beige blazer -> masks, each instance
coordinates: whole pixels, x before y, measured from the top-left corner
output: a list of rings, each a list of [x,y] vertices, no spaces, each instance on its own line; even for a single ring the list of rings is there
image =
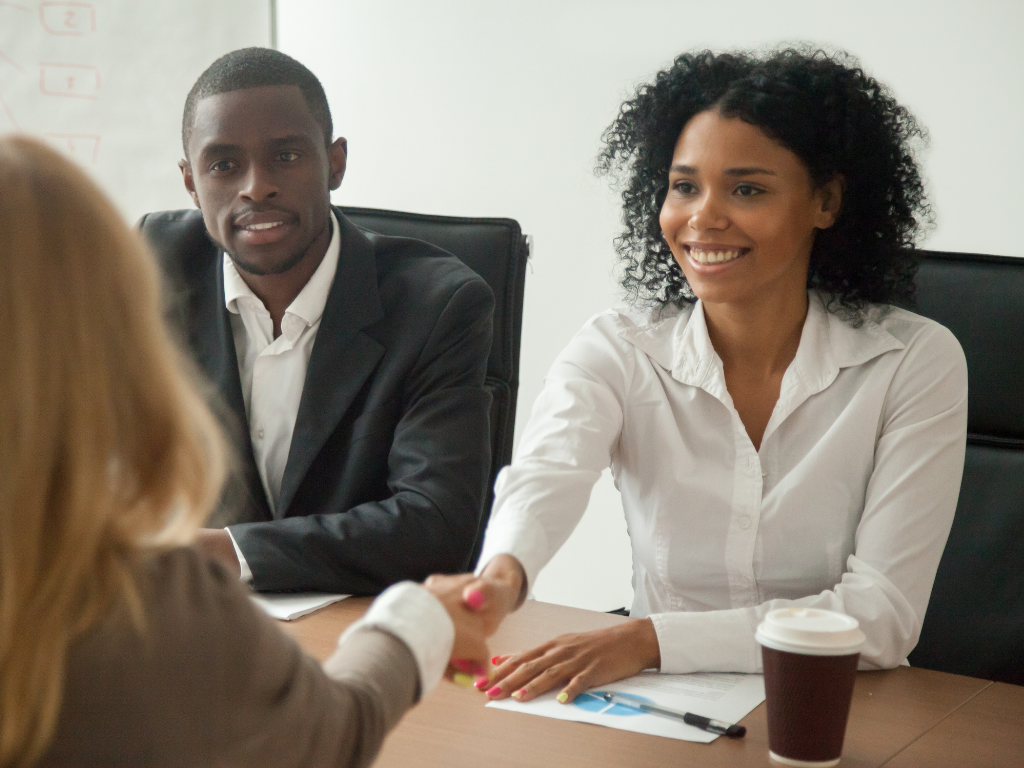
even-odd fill
[[[414,702],[419,680],[414,658],[406,645],[387,633],[371,629],[354,633],[322,669],[250,602],[245,589],[220,568],[185,548],[158,555],[146,563],[141,581],[147,622],[143,635],[133,629],[122,607],[73,644],[69,655],[62,708],[54,740],[41,766],[193,766],[365,766],[373,761],[386,734]]]

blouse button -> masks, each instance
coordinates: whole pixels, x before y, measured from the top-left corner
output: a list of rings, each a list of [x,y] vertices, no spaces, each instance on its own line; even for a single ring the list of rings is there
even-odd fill
[[[264,430],[263,428],[259,428],[257,432],[257,438],[261,440],[264,438]]]
[[[745,530],[749,528],[751,524],[750,518],[747,516],[743,516],[738,519],[737,523],[741,529]]]

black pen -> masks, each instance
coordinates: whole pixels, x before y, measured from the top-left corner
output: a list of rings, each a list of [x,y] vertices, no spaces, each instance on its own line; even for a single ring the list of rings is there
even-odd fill
[[[746,732],[745,726],[727,723],[688,712],[681,712],[648,704],[644,702],[618,694],[609,692],[601,692],[601,696],[605,701],[647,713],[679,719],[688,724],[709,732],[733,738],[739,738],[744,736]]]

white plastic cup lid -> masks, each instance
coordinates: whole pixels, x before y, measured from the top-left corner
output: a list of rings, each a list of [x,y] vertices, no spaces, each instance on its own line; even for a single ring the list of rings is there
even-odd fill
[[[770,611],[756,631],[755,639],[762,645],[776,650],[801,654],[834,656],[851,654],[860,652],[866,640],[864,633],[860,630],[857,620],[844,614],[828,610],[808,608],[784,608]]]

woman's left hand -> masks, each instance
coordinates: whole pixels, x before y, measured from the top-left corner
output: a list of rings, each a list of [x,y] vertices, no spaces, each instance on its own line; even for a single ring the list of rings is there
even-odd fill
[[[512,697],[519,701],[528,701],[557,686],[564,686],[557,699],[562,703],[568,703],[587,689],[637,674],[645,669],[660,667],[660,652],[656,631],[650,619],[634,619],[612,627],[584,633],[564,635],[524,653],[495,657],[496,667],[491,674],[487,695],[493,699]]]

